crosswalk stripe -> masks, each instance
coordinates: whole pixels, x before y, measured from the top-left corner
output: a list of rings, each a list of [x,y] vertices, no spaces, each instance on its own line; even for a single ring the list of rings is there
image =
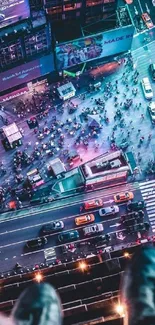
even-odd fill
[[[141,192],[144,194],[148,192],[148,189],[141,189]],[[153,193],[154,191],[153,187],[151,188],[150,189],[150,193]]]
[[[155,202],[151,202],[146,204],[146,209],[147,207],[148,206],[154,206],[155,204]]]
[[[144,193],[141,191],[141,192],[143,196],[143,197],[150,198],[148,197],[155,198],[155,193],[151,191],[152,192],[148,192]]]
[[[151,203],[155,201],[155,199],[150,199],[146,197],[147,198],[143,197],[144,200],[147,201],[147,204]]]
[[[146,205],[146,208],[147,212],[151,227],[153,232],[155,232],[155,180],[153,180],[149,181],[143,182],[139,184],[141,186],[139,186],[142,196],[145,201]]]
[[[143,185],[145,188],[147,184],[151,184],[154,183],[155,185],[155,180],[150,180],[152,181],[148,181],[140,183],[139,182],[140,188],[143,188]]]
[[[155,211],[155,207],[147,207],[148,212],[149,211],[153,211],[151,210]]]
[[[155,183],[155,182],[154,178],[153,180],[149,180],[144,182],[141,182],[139,183],[140,187],[144,185],[145,187],[145,185]]]
[[[153,214],[149,214],[150,218],[150,219],[155,217],[155,213]]]
[[[151,184],[151,185],[152,186],[148,185],[145,187],[140,187],[142,192],[146,189],[146,190],[151,189],[149,190],[153,190],[155,186],[155,184]]]
[[[149,199],[151,198],[147,197],[143,199],[146,200],[147,198],[147,202],[150,203],[151,203],[155,201],[155,197],[154,199]]]

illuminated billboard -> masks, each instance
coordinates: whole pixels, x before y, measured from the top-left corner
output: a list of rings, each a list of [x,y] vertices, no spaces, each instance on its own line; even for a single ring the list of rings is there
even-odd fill
[[[134,32],[134,27],[130,25],[130,26],[120,28],[113,30],[108,31],[91,36],[77,39],[68,43],[64,43],[60,44],[56,47],[56,51],[57,65],[58,70],[62,70],[69,67],[88,61],[105,57],[117,54],[126,51],[130,49]]]
[[[18,85],[26,83],[32,80],[40,77],[50,73],[50,72],[54,71],[54,65],[53,54],[51,54],[41,58],[24,64],[16,67],[0,74],[0,92],[14,87]]]
[[[7,26],[23,20],[24,19],[28,18],[30,15],[29,0],[0,0],[0,28],[5,27]]]

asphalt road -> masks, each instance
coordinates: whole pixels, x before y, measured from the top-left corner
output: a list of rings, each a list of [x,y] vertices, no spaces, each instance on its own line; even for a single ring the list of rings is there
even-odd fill
[[[4,272],[12,269],[17,261],[24,266],[34,266],[34,265],[45,261],[44,252],[44,248],[36,250],[29,250],[25,248],[25,244],[27,240],[35,238],[39,236],[39,232],[42,226],[43,225],[54,220],[63,220],[65,225],[65,231],[77,228],[80,234],[80,241],[86,240],[83,235],[82,227],[76,227],[74,221],[75,217],[79,215],[81,203],[76,203],[69,206],[62,207],[51,211],[43,212],[32,215],[28,217],[19,218],[5,222],[0,222],[0,272]],[[111,216],[104,218],[99,216],[98,210],[88,211],[94,213],[96,222],[102,222],[104,226],[104,233],[108,233],[115,234],[122,231],[122,226],[120,223],[120,215],[126,214],[126,204],[119,204],[120,210],[120,214],[115,216]],[[103,193],[103,191],[100,191],[100,196],[105,204],[106,207],[111,204],[113,200],[113,195],[118,192],[118,187],[107,190],[107,194]],[[61,246],[57,239],[58,233],[56,234],[48,235],[48,242],[45,247],[46,249],[52,247],[59,247],[55,250],[59,256],[60,254],[59,246]],[[141,199],[141,195],[139,190],[134,190],[135,199]],[[125,239],[125,242],[133,241],[133,237],[131,236]],[[120,187],[120,191],[127,188],[125,184]],[[116,240],[116,244],[120,244],[118,240]],[[127,184],[128,186],[132,186],[132,184]]]
[[[132,16],[133,19],[137,17],[136,16],[137,12],[140,17],[143,14],[141,13],[146,13],[146,12],[151,15],[150,16],[154,24],[155,24],[155,8],[152,4],[152,0],[134,0],[130,5],[129,3],[128,7]],[[121,4],[125,3],[121,1]]]

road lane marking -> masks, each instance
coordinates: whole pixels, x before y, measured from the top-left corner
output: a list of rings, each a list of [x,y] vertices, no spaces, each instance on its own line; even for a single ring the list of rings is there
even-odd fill
[[[38,208],[37,206],[36,210],[38,211],[36,211],[34,210],[32,214],[32,212],[31,206],[29,210],[27,211],[29,212],[25,215],[14,217],[14,216],[6,218],[7,219],[1,220],[0,219],[0,223],[10,222],[14,220],[17,220],[32,216],[41,214],[49,212],[53,212],[54,209],[55,211],[55,212],[59,209],[63,209],[66,207],[74,206],[75,205],[91,200],[96,199],[96,197],[101,198],[107,197],[108,196],[113,195],[119,192],[127,191],[131,190],[136,191],[137,189],[137,188],[135,189],[132,187],[134,183],[126,183],[121,185],[109,188],[111,189],[106,189],[96,192],[96,194],[91,192],[89,193],[89,192],[82,194],[85,196],[89,194],[93,194],[96,195],[92,197],[86,198],[85,197],[78,200],[79,201],[74,201],[69,204],[70,203],[66,203],[61,206],[57,206],[48,208],[44,210],[37,210]],[[105,194],[99,192],[107,190]],[[114,191],[110,191],[114,189],[116,190]],[[129,186],[132,185],[131,187]],[[118,186],[118,190],[117,188]]]
[[[22,243],[26,243],[28,241],[39,238],[40,237],[37,237],[33,238],[17,242],[11,243],[1,246],[0,245],[0,249],[3,248],[5,248],[13,245],[17,245]],[[69,229],[64,230],[63,232],[67,232],[72,231],[76,229],[77,230],[81,230],[87,226],[92,225],[95,223],[90,223],[92,224],[87,224],[83,226]],[[98,223],[102,223],[102,224],[113,221],[117,221],[119,219],[120,221],[120,216],[116,217],[112,219],[102,220],[101,221],[96,223],[96,224]],[[51,237],[56,236],[61,233],[62,233],[62,231],[58,231],[60,232],[56,232],[51,234],[46,235],[46,237]],[[29,228],[31,227],[26,227]]]
[[[92,213],[98,212],[101,209],[96,209],[94,210],[95,209],[87,211],[86,211],[82,213],[79,212],[78,214],[69,216],[67,218],[67,216],[63,218],[61,218],[57,220],[53,218],[55,216],[52,216],[52,219],[49,221],[42,223],[36,224],[21,228],[14,229],[9,231],[5,230],[7,231],[0,233],[0,236],[9,234],[10,233],[19,232],[17,231],[25,230],[30,228],[34,228],[40,226],[42,226],[46,224],[49,224],[54,221],[55,222],[62,220],[64,221],[70,219],[75,218],[80,216],[85,215]],[[122,202],[121,204],[120,202],[118,206],[122,206],[126,204],[128,202]],[[111,200],[104,202],[103,200],[103,206],[109,202],[113,201]],[[110,220],[114,220],[112,219],[107,219],[106,221]],[[106,219],[108,216],[106,217],[105,215]],[[111,202],[110,204],[112,204]]]
[[[6,231],[2,233],[0,233],[0,236],[4,235],[8,235],[8,234],[20,231],[26,230],[32,228],[39,227],[37,226],[42,226],[46,224],[49,224],[54,221],[55,222],[57,222],[61,220],[59,219],[57,220],[53,219],[55,220],[51,219],[53,220],[49,221],[46,222],[33,225],[21,228],[13,229],[15,230]],[[66,217],[60,219],[64,221],[66,220],[71,219],[73,218],[74,219],[77,217],[79,217],[79,214],[70,216]],[[91,211],[90,210],[88,214],[88,212],[80,214],[80,216],[87,215],[91,213],[94,213],[99,211],[99,209],[96,210]],[[115,219],[120,217],[115,216],[117,217],[113,219],[106,219],[105,221],[101,220],[101,222],[105,222],[113,220],[117,220]],[[59,232],[55,232],[49,235],[51,235],[58,234],[63,231],[57,231]],[[64,229],[64,231],[66,231],[69,229]],[[110,216],[105,216],[105,218],[106,218]],[[77,227],[77,229],[80,229],[80,227]],[[121,205],[123,205],[122,203]],[[87,223],[86,225],[88,225]]]

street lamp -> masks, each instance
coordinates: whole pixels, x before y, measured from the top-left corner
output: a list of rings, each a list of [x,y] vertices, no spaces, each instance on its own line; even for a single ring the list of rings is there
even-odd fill
[[[43,275],[39,272],[35,274],[34,280],[39,283],[43,280]]]
[[[124,252],[123,256],[126,258],[130,258],[130,256],[129,252],[125,251],[127,252]]]
[[[122,317],[126,316],[125,315],[125,310],[124,305],[123,305],[119,303],[118,303],[115,308],[116,312]]]
[[[84,272],[87,268],[88,266],[86,262],[83,261],[79,263],[79,267],[82,272]]]

